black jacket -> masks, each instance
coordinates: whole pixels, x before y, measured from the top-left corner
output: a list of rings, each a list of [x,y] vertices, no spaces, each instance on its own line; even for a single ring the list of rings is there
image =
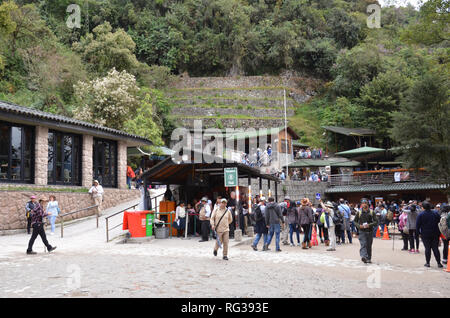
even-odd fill
[[[425,237],[428,237],[439,236],[440,232],[438,225],[440,221],[440,216],[437,212],[429,210],[425,210],[418,215],[416,222],[416,228],[419,234],[420,234]]]
[[[359,231],[368,232],[373,231],[374,227],[378,226],[378,221],[376,216],[374,212],[369,210],[367,211],[363,211],[356,213],[356,215],[354,221],[355,226],[357,227]],[[367,228],[361,228],[361,225],[365,223],[366,223],[370,226]]]
[[[271,225],[284,223],[282,214],[280,206],[276,203],[274,202],[270,202],[266,205],[265,214],[265,219],[266,225]]]

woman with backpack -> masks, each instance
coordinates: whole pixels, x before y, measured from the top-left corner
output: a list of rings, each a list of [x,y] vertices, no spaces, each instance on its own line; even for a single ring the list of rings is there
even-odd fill
[[[297,245],[300,246],[300,241],[299,220],[299,214],[297,208],[296,209],[295,206],[292,208],[287,209],[287,222],[289,226],[290,246],[295,246],[294,242],[293,241],[293,235],[294,231],[296,233],[297,241]]]
[[[260,201],[256,207],[256,208],[252,209],[254,215],[255,225],[254,230],[256,234],[255,239],[253,242],[252,246],[253,250],[258,251],[257,246],[262,236],[263,238],[263,245],[265,246],[266,243],[268,238],[268,229],[265,222],[265,198],[261,196]]]
[[[314,214],[314,222],[317,226],[318,230],[317,232],[321,243],[324,243],[324,236],[325,238],[325,240],[328,241],[328,232],[325,237],[325,231],[324,225],[321,221],[320,219],[323,212],[321,207],[319,203]]]
[[[399,217],[399,222],[398,224],[399,230],[401,233],[403,242],[403,246],[402,251],[407,251],[408,249],[408,243],[409,237],[407,232],[407,228],[405,228],[407,220],[406,204],[402,208],[402,213]]]
[[[335,246],[336,248],[336,243],[335,226],[333,220],[334,215],[333,204],[329,201],[324,205],[321,199],[319,204],[320,204],[323,212],[321,216],[321,221],[324,225],[324,229],[328,232],[329,238],[330,239],[328,245],[327,243],[327,239],[325,242],[326,246],[330,245],[330,248],[327,249],[327,251],[336,251]]]
[[[302,249],[306,249],[312,247],[310,240],[311,227],[313,222],[313,211],[309,205],[309,199],[305,198],[301,200],[301,206],[298,210],[299,216],[299,222],[303,230],[304,234],[304,236],[302,244]]]
[[[406,210],[407,216],[407,226],[409,234],[409,239],[411,250],[410,248],[410,253],[413,253],[418,254],[419,252],[419,236],[416,229],[416,222],[418,214],[417,212],[417,208],[415,204],[411,204],[408,210]]]
[[[445,205],[443,204],[440,210],[440,214],[441,218],[439,226],[439,228],[441,232],[441,237],[443,244],[443,255],[442,262],[443,264],[447,264],[448,258],[448,252],[450,236],[450,205],[446,204]]]

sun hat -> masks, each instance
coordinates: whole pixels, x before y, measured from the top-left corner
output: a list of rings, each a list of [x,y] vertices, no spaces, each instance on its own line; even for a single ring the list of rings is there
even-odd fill
[[[304,198],[302,199],[301,200],[301,205],[307,205],[309,201],[309,199],[308,198]]]
[[[204,197],[200,200],[203,201],[207,202],[207,198],[205,197]]]
[[[325,204],[325,206],[329,208],[333,208],[334,207],[332,203],[329,201],[328,200]]]

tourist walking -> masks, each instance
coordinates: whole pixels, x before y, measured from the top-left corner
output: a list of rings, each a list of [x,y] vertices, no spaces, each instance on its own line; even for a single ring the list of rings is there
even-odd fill
[[[415,254],[419,253],[419,235],[416,229],[416,224],[418,213],[416,204],[411,204],[407,210],[406,209],[407,215],[407,225],[409,234],[410,252],[411,253],[415,253]]]
[[[230,193],[230,198],[227,203],[227,207],[230,208],[233,220],[232,224],[230,226],[229,238],[234,238],[234,232],[236,228],[236,222],[237,207],[238,209],[237,203],[235,190]]]
[[[56,218],[59,214],[60,213],[60,209],[58,203],[57,199],[56,201],[56,196],[52,195],[49,196],[49,201],[46,208],[46,212],[50,215],[47,217],[50,223],[51,227],[51,231],[50,235],[54,235]]]
[[[290,244],[291,246],[295,246],[294,242],[293,241],[293,234],[295,231],[297,240],[297,245],[300,246],[300,232],[299,215],[298,210],[295,206],[291,206],[291,207],[287,212],[287,217],[286,219],[289,226],[289,230]]]
[[[325,240],[326,247],[327,245],[331,246],[326,250],[329,251],[336,251],[336,238],[334,220],[333,222],[334,215],[333,204],[329,201],[325,204],[324,205],[321,199],[319,202],[320,206],[321,205],[323,213],[322,213],[321,217],[321,221],[324,225],[324,227],[328,233],[328,235],[329,241]]]
[[[96,206],[97,205],[98,206],[97,211],[98,209],[98,214],[100,217],[102,209],[101,206],[103,201],[103,197],[104,191],[102,187],[99,183],[98,180],[94,180],[94,183],[92,187],[90,188],[89,193],[92,194],[93,199]]]
[[[289,227],[286,225],[288,224],[287,219],[288,210],[291,209],[295,209],[295,204],[291,201],[289,196],[285,196],[284,201],[285,202],[280,203],[280,207],[282,212],[284,225],[285,225],[282,230],[281,237],[281,238],[283,245],[289,245],[288,241]]]
[[[442,263],[447,264],[448,258],[448,252],[450,236],[450,205],[446,204],[445,205],[443,204],[440,210],[441,216],[440,226],[442,242],[443,242],[443,254]]]
[[[301,200],[301,206],[298,210],[299,214],[299,222],[303,230],[304,234],[304,236],[302,244],[302,249],[305,249],[313,247],[312,246],[310,242],[311,236],[310,237],[312,224],[314,220],[313,217],[313,211],[309,205],[309,201],[306,197]]]
[[[408,246],[409,236],[407,232],[406,234],[407,228],[404,227],[407,225],[407,217],[406,206],[405,204],[402,208],[402,212],[400,216],[399,217],[399,222],[398,224],[399,230],[401,233],[402,238],[403,242],[403,246],[402,251],[406,251],[408,250]]]
[[[373,230],[378,224],[377,218],[374,212],[370,210],[367,201],[363,199],[361,203],[361,209],[356,215],[354,220],[355,224],[359,231],[360,251],[361,260],[365,263],[371,263],[372,253],[373,234]]]
[[[254,230],[255,230],[256,235],[252,245],[252,247],[256,252],[257,250],[257,246],[262,236],[263,238],[263,245],[265,248],[268,236],[268,229],[265,222],[265,197],[261,196],[260,200],[256,206],[252,209],[252,214],[254,214],[255,226]]]
[[[280,245],[279,246],[280,240],[280,234],[281,224],[283,224],[283,219],[282,215],[281,210],[278,204],[273,201],[275,201],[273,197],[268,197],[268,203],[265,210],[265,218],[266,226],[269,230],[269,235],[266,244],[262,250],[267,251],[272,239],[275,233],[276,239],[275,238],[276,245],[276,252],[281,252]]]
[[[204,242],[208,241],[209,237],[210,223],[211,209],[209,204],[207,203],[208,199],[206,197],[202,197],[200,205],[199,203],[199,219],[201,223],[201,235],[202,239],[198,242]]]
[[[32,220],[31,213],[35,207],[38,203],[35,195],[34,195],[30,197],[30,201],[27,202],[26,206],[25,210],[26,209],[27,227],[27,233],[30,234],[31,234],[31,228]]]
[[[36,238],[37,238],[38,234],[41,238],[49,253],[57,248],[53,247],[48,243],[44,229],[43,218],[50,214],[44,212],[43,206],[45,199],[41,198],[39,202],[35,204],[33,210],[31,210],[31,216],[32,220],[31,224],[33,231],[30,239],[28,244],[27,253],[31,255],[36,254],[32,249]]]
[[[352,243],[351,220],[351,210],[349,206],[348,206],[343,198],[342,197],[339,201],[340,204],[339,204],[338,208],[340,212],[343,216],[343,221],[342,234],[341,239],[342,237],[342,243],[345,243],[345,231],[347,234],[348,240],[351,245]]]
[[[424,201],[422,204],[424,211],[420,213],[417,217],[416,224],[416,229],[417,233],[421,235],[423,243],[425,247],[425,256],[426,262],[424,266],[426,267],[430,267],[431,252],[432,250],[438,267],[441,268],[444,266],[441,263],[439,248],[438,249],[440,233],[438,225],[440,221],[440,215],[435,211],[431,211],[431,205],[428,201]]]
[[[215,209],[212,213],[210,220],[211,229],[216,232],[216,239],[215,246],[213,252],[214,256],[217,256],[217,252],[221,244],[223,248],[223,259],[228,260],[227,254],[228,256],[229,234],[229,225],[233,222],[233,218],[229,208],[227,208],[227,200],[222,198],[221,202],[220,207]]]

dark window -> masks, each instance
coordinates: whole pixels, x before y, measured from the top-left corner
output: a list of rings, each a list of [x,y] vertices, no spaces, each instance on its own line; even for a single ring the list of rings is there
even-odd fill
[[[50,130],[48,136],[48,184],[49,184],[81,185],[81,136],[73,134]]]
[[[0,181],[5,182],[20,182],[31,183],[33,182],[34,152],[34,128],[32,127],[3,122],[0,122]]]
[[[117,142],[113,141],[94,138],[93,149],[93,171],[94,179],[97,179],[103,187],[117,187]]]

